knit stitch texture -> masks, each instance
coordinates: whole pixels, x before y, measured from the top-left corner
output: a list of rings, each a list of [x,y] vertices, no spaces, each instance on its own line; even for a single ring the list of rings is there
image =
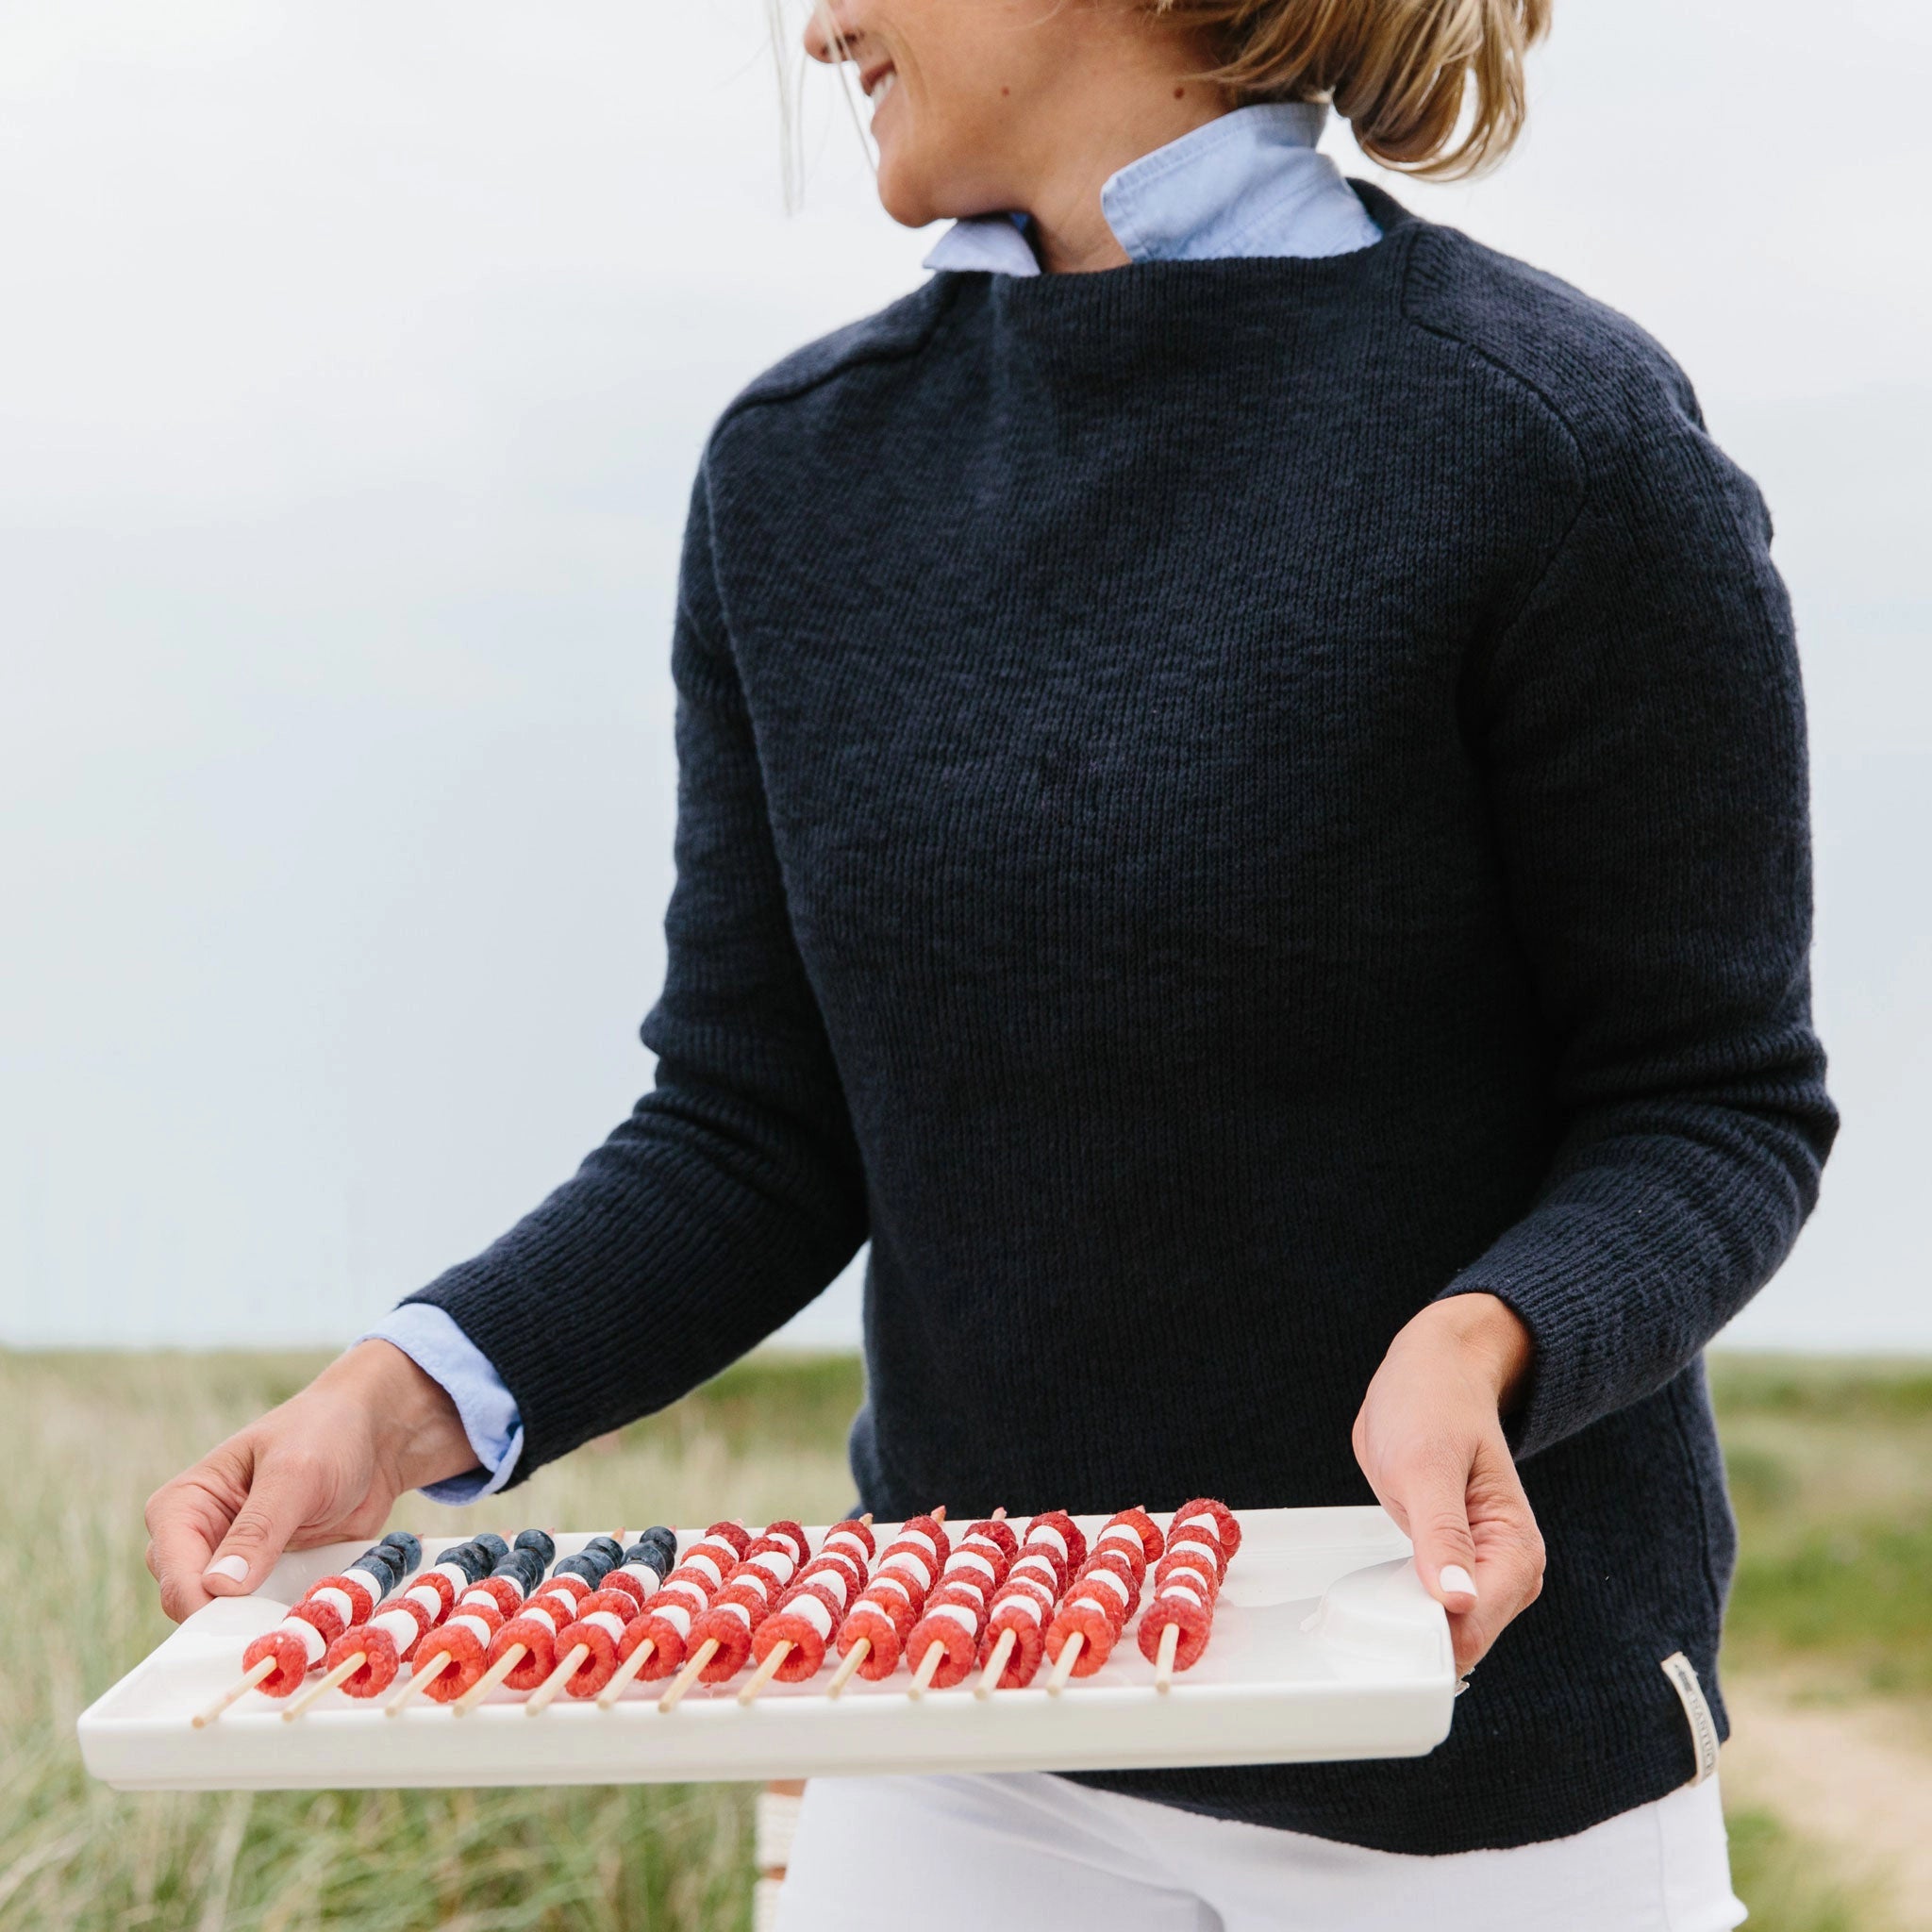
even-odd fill
[[[1445,1745],[1416,1761],[1106,1774],[1093,1782],[1207,1812],[1401,1852],[1445,1853],[1570,1835],[1688,1780],[1692,1743],[1660,1658],[1684,1651],[1717,1704],[1716,1646],[1734,1543],[1700,1351],[1781,1262],[1811,1205],[1836,1124],[1808,1009],[1809,874],[1803,708],[1791,622],[1757,491],[1710,442],[1685,377],[1640,329],[1574,291],[1359,188],[1386,240],[1338,258],[1157,264],[1031,279],[950,274],[752,384],[716,427],[694,492],[673,643],[682,774],[667,983],[644,1027],[657,1086],[576,1175],[488,1251],[425,1290],[498,1366],[527,1430],[522,1473],[691,1390],[809,1302],[868,1237],[867,1399],[850,1443],[858,1493],[874,1511],[1158,1507],[1210,1492],[1239,1507],[1371,1501],[1350,1452],[1350,1422],[1390,1338],[1432,1297],[1486,1290],[1521,1312],[1538,1351],[1513,1439],[1550,1554],[1545,1592],[1478,1669]]]

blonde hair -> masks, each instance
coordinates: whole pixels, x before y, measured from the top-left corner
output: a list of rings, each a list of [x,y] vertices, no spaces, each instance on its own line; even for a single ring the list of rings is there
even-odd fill
[[[1154,13],[1203,33],[1218,52],[1218,64],[1202,75],[1240,101],[1299,100],[1329,102],[1350,125],[1362,152],[1391,168],[1436,177],[1469,175],[1502,158],[1519,136],[1525,116],[1524,56],[1548,26],[1551,0],[1150,0]]]
[[[1141,0],[1150,14],[1207,40],[1218,62],[1198,77],[1222,88],[1237,102],[1306,101],[1328,103],[1348,123],[1363,154],[1394,170],[1438,178],[1471,175],[1502,159],[1521,134],[1526,112],[1524,56],[1548,28],[1552,0]],[[786,200],[795,206],[802,175],[796,87],[786,75],[784,0],[766,0],[785,110]],[[843,69],[840,88],[862,142],[867,139]],[[804,0],[837,40],[826,0]]]

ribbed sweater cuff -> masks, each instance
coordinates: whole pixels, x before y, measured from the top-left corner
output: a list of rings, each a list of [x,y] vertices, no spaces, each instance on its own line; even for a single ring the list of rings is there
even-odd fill
[[[1519,1460],[1533,1456],[1645,1392],[1653,1380],[1644,1371],[1658,1351],[1658,1338],[1644,1335],[1643,1310],[1658,1291],[1634,1257],[1617,1255],[1607,1239],[1604,1216],[1545,1205],[1534,1218],[1507,1231],[1480,1258],[1454,1277],[1436,1299],[1474,1292],[1493,1294],[1518,1314],[1531,1333],[1535,1353],[1524,1395],[1507,1426],[1511,1448]]]

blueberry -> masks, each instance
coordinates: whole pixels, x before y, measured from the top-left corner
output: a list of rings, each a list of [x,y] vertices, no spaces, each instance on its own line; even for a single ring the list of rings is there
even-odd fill
[[[407,1531],[391,1532],[381,1540],[383,1544],[395,1550],[402,1558],[405,1574],[413,1574],[422,1562],[422,1546],[418,1538]]]
[[[519,1532],[514,1542],[514,1549],[530,1551],[536,1555],[541,1567],[546,1568],[555,1559],[556,1550],[554,1540],[543,1530],[532,1527]]]
[[[508,1566],[514,1565],[516,1577],[525,1597],[534,1591],[542,1579],[545,1568],[543,1560],[535,1550],[526,1548],[513,1553],[499,1569],[507,1574]]]
[[[358,1556],[350,1567],[365,1574],[378,1581],[381,1594],[386,1594],[394,1589],[400,1578],[400,1561],[393,1551],[375,1545]]]
[[[492,1560],[474,1541],[448,1547],[440,1553],[436,1560],[438,1564],[452,1563],[460,1569],[470,1582],[474,1583],[489,1573]]]

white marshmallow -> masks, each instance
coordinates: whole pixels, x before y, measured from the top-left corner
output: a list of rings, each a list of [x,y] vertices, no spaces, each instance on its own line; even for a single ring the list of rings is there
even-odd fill
[[[661,1618],[676,1631],[680,1638],[688,1638],[693,1620],[693,1609],[681,1600],[661,1600],[654,1606],[653,1614]]]
[[[410,1613],[396,1607],[381,1613],[371,1620],[371,1627],[381,1631],[391,1639],[400,1652],[406,1651],[416,1640],[419,1630],[417,1620]]]
[[[963,1572],[970,1572],[981,1576],[990,1583],[995,1580],[998,1573],[993,1563],[977,1552],[963,1546],[954,1551],[947,1565],[948,1576]]]
[[[783,1607],[784,1613],[796,1616],[808,1624],[824,1638],[829,1638],[835,1619],[825,1604],[808,1591],[802,1592]]]
[[[335,1610],[346,1626],[356,1621],[355,1601],[348,1592],[336,1586],[325,1586],[309,1591],[309,1600],[326,1605]]]
[[[311,1666],[320,1661],[325,1654],[327,1646],[320,1631],[307,1620],[291,1616],[284,1621],[280,1627],[284,1630],[293,1632],[303,1643],[308,1662]]]

